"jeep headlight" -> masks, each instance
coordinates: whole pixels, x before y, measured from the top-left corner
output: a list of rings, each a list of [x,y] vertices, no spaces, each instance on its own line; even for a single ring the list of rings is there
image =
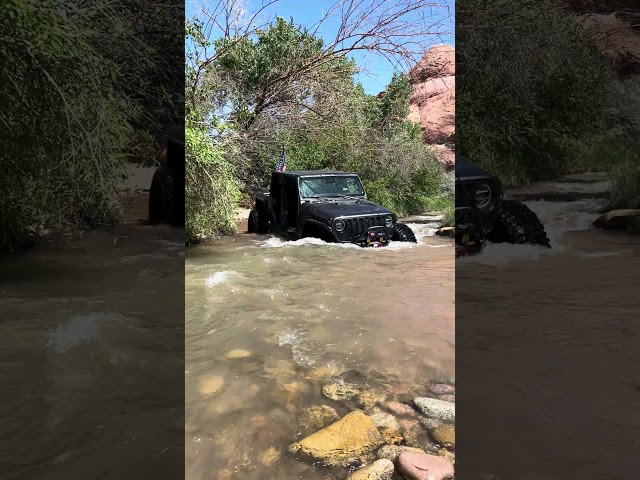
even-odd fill
[[[488,211],[492,209],[493,205],[492,198],[492,191],[489,185],[483,183],[477,187],[474,192],[474,200],[477,208],[484,211]]]
[[[338,219],[337,221],[336,219],[334,226],[336,231],[338,232],[342,232],[345,228],[345,222],[342,220]]]
[[[389,228],[393,227],[393,222],[394,224],[393,217],[389,216],[388,216],[385,219],[385,226]]]

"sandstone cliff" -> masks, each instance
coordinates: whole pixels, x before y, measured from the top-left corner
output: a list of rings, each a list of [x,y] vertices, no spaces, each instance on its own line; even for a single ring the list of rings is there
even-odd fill
[[[455,48],[448,45],[438,45],[429,49],[415,67],[410,70],[408,75],[413,88],[410,98],[410,110],[409,119],[421,125],[425,143],[432,145],[439,153],[440,160],[448,170],[454,166],[454,154],[449,144],[455,143]]]

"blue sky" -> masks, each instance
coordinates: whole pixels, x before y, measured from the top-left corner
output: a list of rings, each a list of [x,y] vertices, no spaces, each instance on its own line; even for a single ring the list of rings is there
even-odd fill
[[[329,0],[280,0],[267,11],[270,16],[277,15],[288,19],[292,17],[295,24],[310,27],[321,18],[333,1]],[[368,53],[357,53],[354,57],[361,72],[355,79],[361,82],[367,94],[376,94],[383,90],[390,81],[395,68],[386,60]],[[443,8],[434,9],[430,12],[433,16],[433,23],[437,23],[432,32],[451,32],[450,36],[425,33],[424,40],[430,45],[445,43],[455,46],[455,41],[453,37],[455,4],[454,0],[443,0],[442,4],[449,5],[448,10]],[[186,17],[190,18],[199,11],[198,5],[206,4],[208,0],[186,0]],[[331,38],[338,26],[332,22],[327,22],[319,33],[323,37]],[[249,0],[248,11],[253,11],[256,5],[260,5],[260,0]]]

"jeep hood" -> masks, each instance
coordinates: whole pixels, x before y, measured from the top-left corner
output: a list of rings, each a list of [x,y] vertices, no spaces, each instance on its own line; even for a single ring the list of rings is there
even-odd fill
[[[329,199],[323,200],[302,203],[300,208],[317,218],[325,220],[342,216],[369,215],[393,215],[393,213],[387,209],[370,201],[366,200],[352,201],[354,200],[339,200]]]
[[[470,161],[463,157],[456,155],[455,162],[455,173],[456,177],[460,177],[462,179],[472,177],[493,177],[493,175],[488,172],[482,167]]]

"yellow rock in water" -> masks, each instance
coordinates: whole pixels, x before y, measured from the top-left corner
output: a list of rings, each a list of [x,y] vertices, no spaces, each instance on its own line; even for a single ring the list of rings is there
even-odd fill
[[[229,359],[234,359],[247,358],[251,356],[251,352],[243,349],[234,349],[236,350],[229,351],[225,356]]]
[[[221,390],[224,384],[224,379],[220,376],[210,376],[203,378],[200,382],[200,393],[205,396],[212,396],[218,394]]]
[[[455,234],[455,228],[453,227],[441,227],[436,231],[436,235],[441,236],[453,237]]]
[[[262,454],[260,459],[262,464],[266,466],[271,466],[277,462],[280,458],[280,453],[273,447],[271,447]]]
[[[340,420],[290,446],[290,452],[308,456],[316,460],[322,461],[329,465],[344,465],[353,461],[363,455],[372,451],[382,444],[383,440],[372,420],[364,412],[357,410],[346,415]]]

